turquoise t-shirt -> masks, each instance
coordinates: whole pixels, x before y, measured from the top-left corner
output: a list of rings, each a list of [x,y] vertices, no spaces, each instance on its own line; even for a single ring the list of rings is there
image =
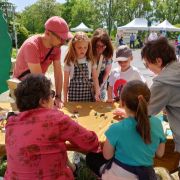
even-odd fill
[[[130,117],[123,120],[119,122],[112,124],[109,129],[105,132],[105,134],[110,143],[115,149],[115,158],[125,164],[135,166],[148,166],[153,165],[153,160],[154,156],[159,144],[163,142],[166,142],[166,138],[164,134],[163,129],[161,122],[158,118],[151,116],[150,120],[151,132],[151,139],[152,143],[150,144],[145,144],[143,140],[139,134],[136,130],[136,126],[137,122],[134,118]]]

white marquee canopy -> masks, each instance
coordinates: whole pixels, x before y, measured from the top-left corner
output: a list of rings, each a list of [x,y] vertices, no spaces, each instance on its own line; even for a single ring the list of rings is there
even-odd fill
[[[161,23],[155,26],[148,27],[148,21],[144,18],[136,18],[129,23],[123,26],[116,28],[120,31],[121,30],[147,30],[162,31],[160,30],[169,31],[180,31],[180,28],[177,28],[170,23],[169,22],[168,20],[165,20]]]
[[[148,30],[148,21],[146,19],[142,18],[136,18],[129,23],[123,26],[116,28],[119,30]]]
[[[170,23],[169,22],[168,20],[164,20],[164,21],[156,26],[152,26],[151,25],[150,30],[161,31],[159,30],[170,31],[175,31],[173,32],[177,31],[180,31],[180,28],[177,28]]]
[[[94,30],[90,28],[88,28],[82,21],[77,27],[73,28],[71,28],[71,31],[76,31],[74,32],[81,31],[89,32]]]

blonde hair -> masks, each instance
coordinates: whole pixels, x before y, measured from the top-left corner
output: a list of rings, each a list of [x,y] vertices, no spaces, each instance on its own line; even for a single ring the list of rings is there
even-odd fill
[[[83,41],[88,42],[88,48],[86,53],[87,61],[91,61],[93,65],[95,63],[94,60],[92,52],[92,48],[90,40],[87,35],[86,33],[82,32],[76,32],[73,38],[70,42],[69,45],[68,51],[64,61],[67,65],[70,65],[70,63],[77,64],[77,58],[75,50],[75,45],[77,42],[81,42]]]

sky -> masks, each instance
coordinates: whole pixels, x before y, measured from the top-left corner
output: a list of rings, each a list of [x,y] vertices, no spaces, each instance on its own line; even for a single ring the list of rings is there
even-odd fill
[[[13,3],[16,7],[16,11],[20,12],[23,11],[26,6],[29,6],[36,2],[38,0],[9,0],[9,2]],[[58,2],[63,3],[67,1],[64,0],[55,0]]]

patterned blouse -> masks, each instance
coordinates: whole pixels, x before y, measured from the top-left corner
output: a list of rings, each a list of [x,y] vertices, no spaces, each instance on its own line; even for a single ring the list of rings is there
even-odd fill
[[[19,113],[17,116],[13,116],[9,117],[6,127],[6,146],[8,167],[7,168],[4,179],[7,180],[13,179],[16,180],[60,180],[73,180],[73,174],[67,165],[67,148],[65,142],[68,141],[73,145],[80,149],[84,151],[90,151],[97,152],[99,145],[98,139],[95,133],[87,130],[72,120],[66,115],[64,113],[57,110],[44,108],[39,108]]]

